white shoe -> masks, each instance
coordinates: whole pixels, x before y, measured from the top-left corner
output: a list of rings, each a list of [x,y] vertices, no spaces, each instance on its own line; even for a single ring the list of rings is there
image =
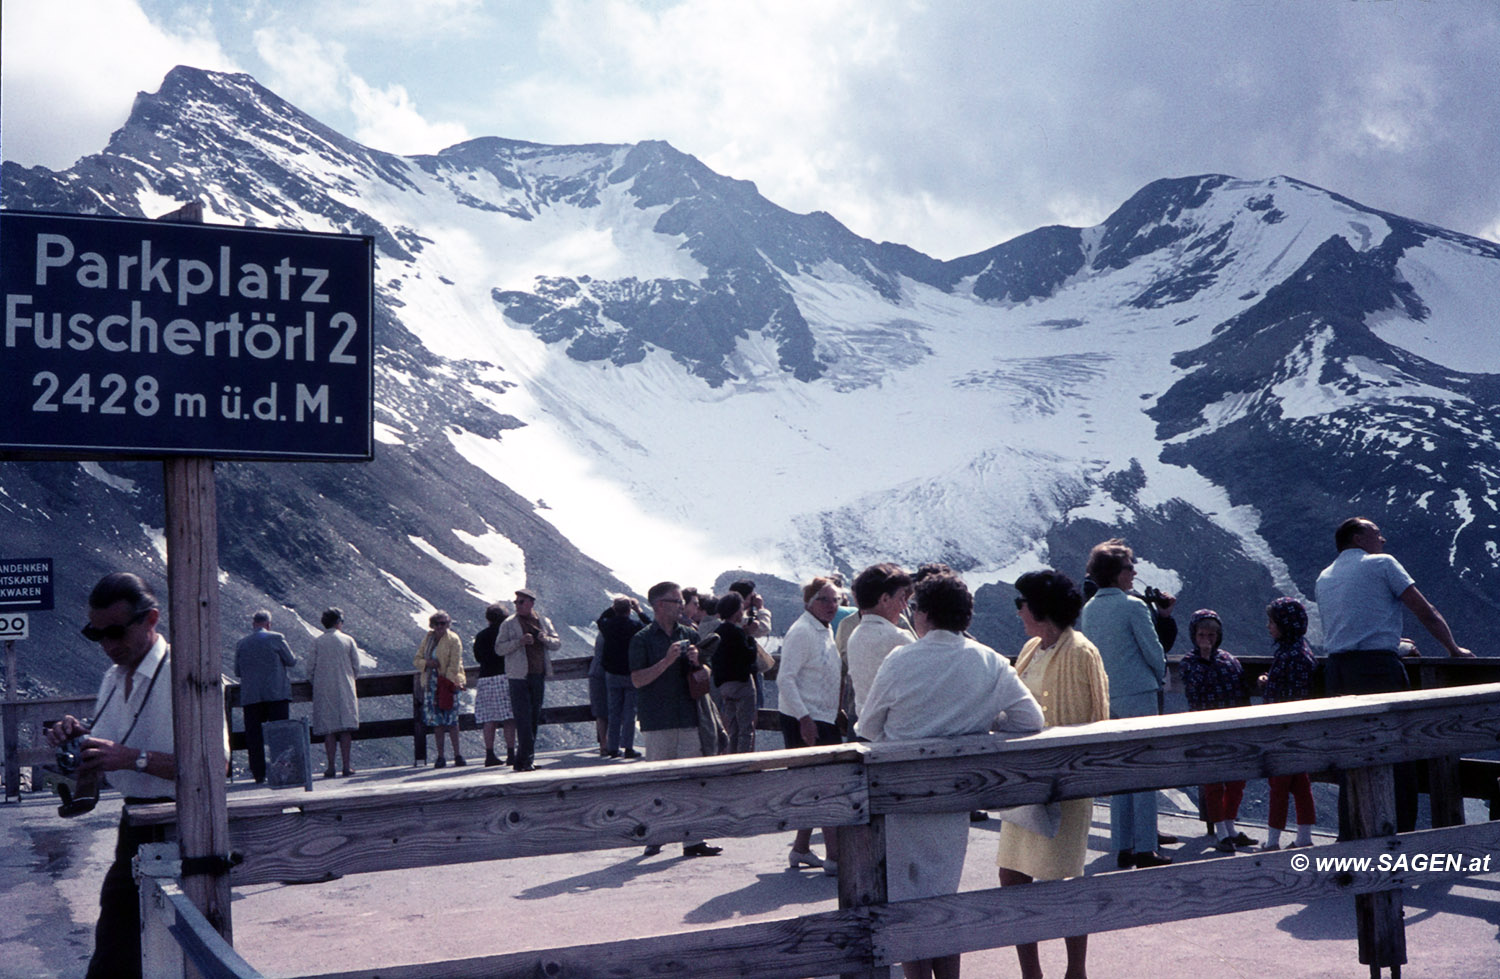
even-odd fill
[[[829,860],[823,860],[823,871],[826,876],[835,877],[838,875],[838,865],[837,861]]]
[[[790,851],[788,864],[790,869],[795,869],[802,865],[814,868],[825,866],[824,861],[809,851],[798,851],[794,849]]]

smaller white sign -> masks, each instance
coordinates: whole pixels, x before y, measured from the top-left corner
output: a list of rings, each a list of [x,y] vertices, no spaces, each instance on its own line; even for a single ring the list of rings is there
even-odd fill
[[[0,614],[0,640],[28,639],[29,635],[29,613],[21,613],[7,612]]]

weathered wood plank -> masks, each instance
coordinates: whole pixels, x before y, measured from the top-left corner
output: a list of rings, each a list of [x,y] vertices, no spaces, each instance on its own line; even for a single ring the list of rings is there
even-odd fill
[[[1076,933],[1081,920],[1092,933],[1299,903],[1337,896],[1367,894],[1464,878],[1500,869],[1493,860],[1487,870],[1466,866],[1425,871],[1399,868],[1399,858],[1422,854],[1455,853],[1480,858],[1500,848],[1500,821],[1298,850],[1219,858],[1169,866],[978,891],[872,907],[876,966],[946,954],[1053,939]],[[1298,857],[1370,859],[1369,869],[1322,872],[1293,870],[1293,859]],[[1383,853],[1392,869],[1379,869]]]
[[[839,827],[836,831],[838,860],[838,895],[840,909],[852,909],[885,904],[887,900],[885,816],[872,816],[868,825]],[[855,970],[845,969],[840,972],[840,979],[888,979],[889,970],[878,968],[871,962]]]
[[[801,977],[886,967],[900,961],[1050,939],[1076,933],[1079,920],[1087,920],[1092,933],[1305,902],[1325,898],[1464,878],[1475,873],[1469,870],[1320,872],[1291,870],[1291,858],[1298,853],[1372,860],[1444,852],[1489,853],[1500,847],[1500,822],[1294,851],[1240,856],[1003,889],[995,888],[856,910],[821,913],[800,918],[599,944],[402,966],[321,974],[309,979],[452,979],[680,975],[700,977]],[[859,935],[867,922],[873,929],[873,943],[867,947]]]
[[[185,858],[224,856],[231,850],[225,810],[227,765],[222,740],[224,711],[221,690],[216,490],[212,459],[190,457],[166,459],[163,464],[171,655],[174,748],[176,764],[175,792],[181,815],[177,831]],[[232,942],[230,882],[226,874],[188,876],[182,889],[226,940]]]
[[[232,872],[234,885],[292,879],[317,879],[325,876],[563,852],[679,842],[698,837],[743,836],[863,820],[867,803],[863,772],[856,763],[764,772],[751,771],[705,779],[677,776],[664,781],[627,785],[579,778],[571,788],[547,793],[509,793],[463,788],[427,794],[426,798],[406,795],[397,806],[312,806],[251,817],[236,811],[231,832],[234,848],[246,857]]]
[[[1403,895],[1399,889],[1359,895],[1355,896],[1358,956],[1360,962],[1375,967],[1399,966],[1407,961],[1403,920]],[[1393,770],[1389,764],[1348,771],[1346,775],[1347,802],[1354,832],[1364,839],[1392,835],[1398,831]]]
[[[872,812],[946,811],[1004,806],[1231,779],[1359,767],[1493,748],[1500,744],[1500,683],[1473,687],[1355,697],[1113,721],[1050,730],[1013,740],[985,736],[867,746]]]
[[[795,979],[833,974],[853,968],[868,968],[871,960],[865,911],[839,911],[788,919],[621,941],[411,965],[320,974],[306,979],[569,979],[635,979],[642,976],[690,976],[694,979]]]

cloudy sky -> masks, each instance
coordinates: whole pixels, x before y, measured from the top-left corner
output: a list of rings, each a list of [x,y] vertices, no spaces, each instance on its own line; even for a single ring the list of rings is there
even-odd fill
[[[371,146],[402,153],[432,152],[463,139],[491,134],[548,143],[666,140],[724,174],[755,181],[765,196],[795,211],[827,210],[864,237],[907,243],[941,259],[971,253],[1045,224],[1095,224],[1147,181],[1216,171],[1249,178],[1288,174],[1383,209],[1500,241],[1500,3],[1490,0],[495,0],[4,0],[0,152],[7,160],[59,169],[104,146],[139,90],[153,91],[175,63],[246,72],[316,117]]]

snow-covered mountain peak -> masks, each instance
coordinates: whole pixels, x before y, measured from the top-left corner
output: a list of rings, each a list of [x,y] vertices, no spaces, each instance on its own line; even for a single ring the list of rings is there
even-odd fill
[[[1088,547],[1107,536],[1128,536],[1154,580],[1252,627],[1270,596],[1309,593],[1333,524],[1356,511],[1375,517],[1459,632],[1478,623],[1496,589],[1497,398],[1500,247],[1377,211],[1290,177],[1187,176],[1149,183],[1095,228],[1045,227],[951,262],[858,237],[827,213],[794,214],[663,142],[550,146],[488,136],[408,159],[369,149],[329,129],[248,78],[179,68],[137,106],[105,151],[63,173],[4,166],[7,207],[143,215],[181,198],[203,200],[214,221],[370,233],[377,241],[379,455],[369,467],[285,468],[269,482],[255,466],[224,467],[235,500],[225,569],[241,587],[292,599],[283,579],[324,595],[308,567],[329,567],[409,620],[416,600],[466,602],[526,580],[543,587],[569,622],[586,628],[609,590],[668,578],[704,586],[733,568],[784,581],[880,559],[949,561],[978,585],[1004,582],[1042,561],[1079,573]],[[980,627],[1003,646],[1018,638],[1005,587],[984,591]],[[117,465],[80,474],[123,509],[151,504],[114,487],[145,483]],[[265,526],[284,526],[286,544],[266,558]],[[57,475],[36,497],[50,500],[72,476]]]

